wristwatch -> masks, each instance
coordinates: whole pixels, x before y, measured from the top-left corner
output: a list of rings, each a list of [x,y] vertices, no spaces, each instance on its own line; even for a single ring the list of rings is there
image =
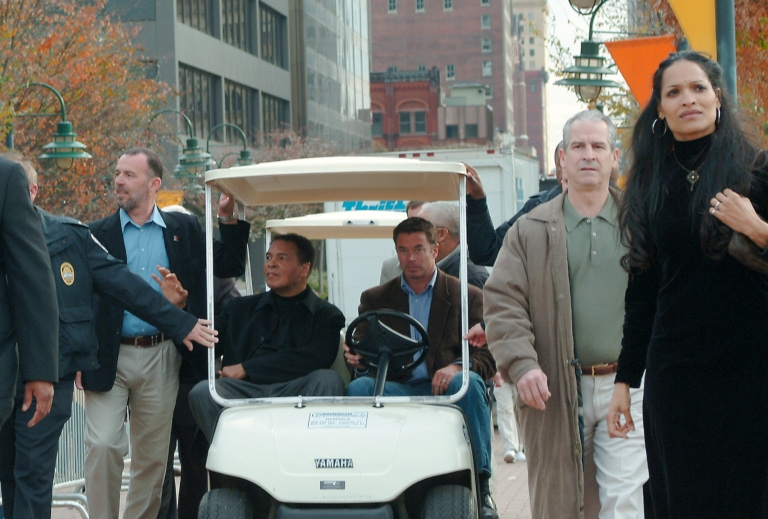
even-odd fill
[[[228,217],[223,217],[218,214],[217,213],[217,218],[219,222],[219,223],[230,224],[237,221],[237,219],[233,212],[233,214]]]

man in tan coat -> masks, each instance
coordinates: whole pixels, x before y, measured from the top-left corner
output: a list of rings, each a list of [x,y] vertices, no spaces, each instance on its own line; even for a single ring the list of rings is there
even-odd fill
[[[601,113],[593,110],[578,113],[566,123],[560,160],[568,179],[568,191],[519,219],[508,232],[484,292],[484,314],[488,342],[503,377],[516,385],[520,424],[526,448],[532,514],[534,518],[643,518],[642,484],[648,479],[641,422],[629,442],[620,443],[608,437],[605,416],[612,393],[617,360],[621,347],[624,293],[628,277],[618,262],[625,251],[618,240],[618,192],[608,187],[611,170],[619,164],[615,125]],[[642,391],[632,399],[641,407]],[[642,415],[639,406],[633,416]]]

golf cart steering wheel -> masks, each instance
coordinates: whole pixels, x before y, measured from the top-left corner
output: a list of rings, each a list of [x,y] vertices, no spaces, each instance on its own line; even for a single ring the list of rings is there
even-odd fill
[[[421,323],[410,315],[399,311],[384,309],[365,312],[352,321],[347,330],[345,339],[352,352],[359,354],[363,357],[363,364],[375,369],[385,368],[394,373],[401,373],[415,367],[425,360],[429,345],[428,335]],[[380,318],[385,316],[399,320],[415,327],[421,337],[420,341],[404,335],[381,322]],[[354,333],[358,326],[365,322],[369,326],[362,336],[356,339]],[[423,350],[422,354],[415,358],[419,350]]]

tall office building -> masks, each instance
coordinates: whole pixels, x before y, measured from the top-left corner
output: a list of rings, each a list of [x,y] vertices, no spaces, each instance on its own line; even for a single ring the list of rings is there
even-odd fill
[[[487,104],[492,107],[494,125],[500,132],[514,134],[512,77],[514,53],[511,4],[508,0],[379,0],[371,2],[371,40],[373,72],[402,71],[427,71],[436,66],[440,70],[445,97],[451,97],[452,85],[471,83],[488,85],[485,94]]]
[[[515,35],[519,53],[514,74],[515,102],[515,141],[517,150],[538,157],[541,175],[545,177],[549,169],[548,144],[546,83],[549,77],[546,69],[547,5],[546,0],[512,0],[513,31]]]
[[[212,128],[221,123],[235,124],[244,130],[250,145],[258,145],[261,136],[280,130],[315,133],[320,138],[331,140],[341,149],[370,149],[369,101],[367,67],[369,61],[367,35],[367,2],[360,0],[345,1],[345,9],[339,12],[319,6],[328,3],[311,0],[186,0],[164,1],[150,0],[108,0],[107,12],[117,19],[138,25],[137,42],[144,48],[148,67],[155,70],[157,78],[174,86],[180,93],[177,108],[190,119],[196,137],[204,142]],[[223,140],[235,145],[242,141],[236,132],[226,129],[212,136],[212,140]],[[319,45],[306,54],[306,63],[301,62],[296,51],[306,44]],[[305,36],[318,34],[317,40]]]
[[[292,72],[293,126],[309,134],[329,139],[345,150],[371,150],[370,88],[369,80],[370,64],[369,36],[370,32],[369,0],[326,1],[322,0],[290,0],[291,34],[291,66]]]

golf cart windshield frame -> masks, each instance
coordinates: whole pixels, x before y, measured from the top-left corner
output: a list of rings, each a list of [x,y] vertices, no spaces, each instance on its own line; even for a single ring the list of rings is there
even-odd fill
[[[466,273],[467,267],[466,204],[466,169],[464,164],[385,157],[325,157],[316,159],[300,159],[208,171],[205,176],[206,229],[206,257],[207,315],[214,329],[213,248],[212,187],[234,198],[241,207],[246,206],[355,200],[458,200],[460,219],[460,271]],[[469,345],[466,339],[462,339],[462,386],[456,394],[446,396],[320,397],[311,396],[234,399],[225,399],[215,391],[215,349],[208,350],[208,383],[213,399],[224,407],[278,403],[294,403],[299,406],[312,402],[358,403],[367,401],[378,404],[397,403],[427,403],[452,404],[464,397],[469,385]],[[468,330],[468,290],[465,275],[460,277],[461,297],[461,336],[465,336]],[[247,280],[247,293],[252,293],[251,283]],[[250,266],[247,265],[246,277],[250,277]]]

